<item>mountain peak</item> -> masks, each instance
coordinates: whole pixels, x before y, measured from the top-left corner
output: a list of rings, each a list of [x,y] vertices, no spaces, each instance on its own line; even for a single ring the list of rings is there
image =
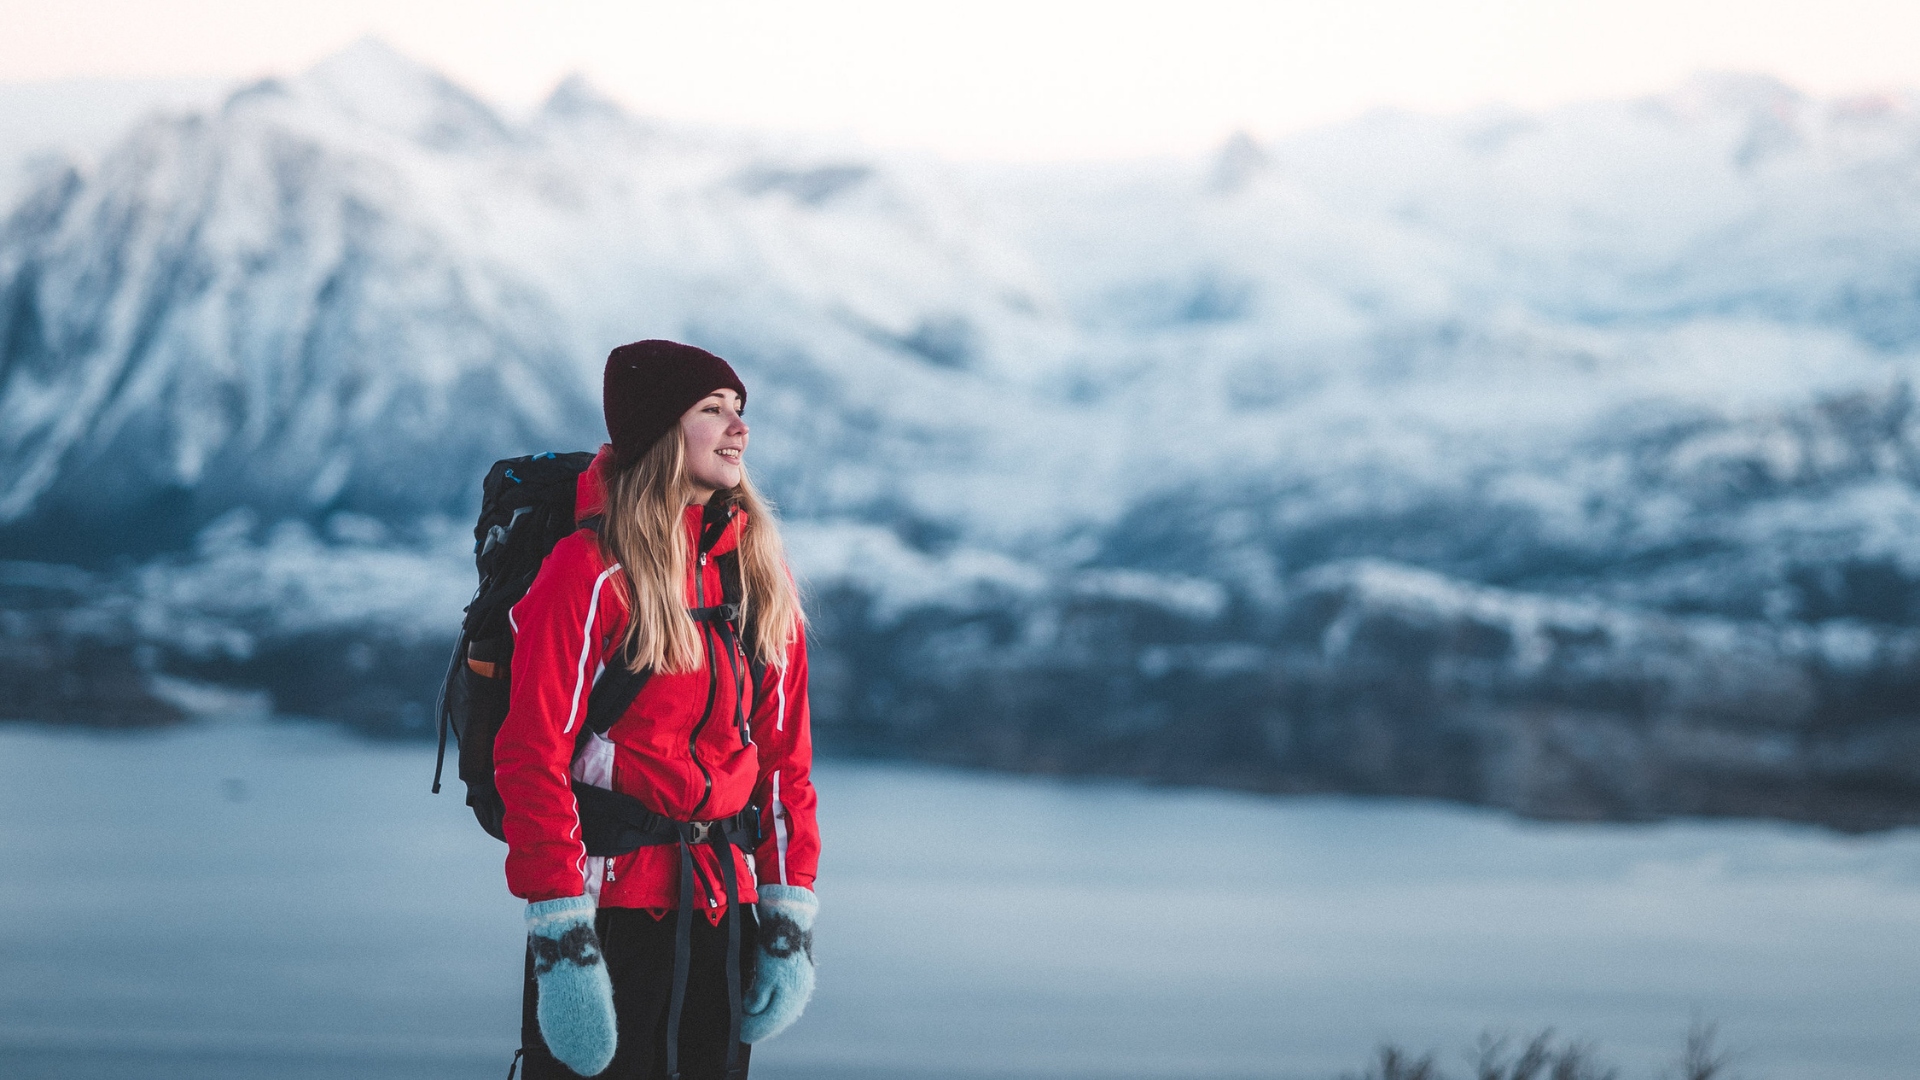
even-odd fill
[[[345,115],[437,149],[457,150],[504,142],[510,137],[506,126],[490,106],[437,71],[375,37],[367,36],[320,61],[296,79],[297,87]]]
[[[302,81],[326,85],[363,85],[378,84],[393,88],[422,85],[439,77],[437,72],[375,36],[363,37],[318,61],[301,76]]]
[[[574,72],[565,77],[554,89],[540,108],[540,116],[557,120],[605,120],[628,122],[631,118],[626,109],[581,72]]]
[[[1799,89],[1772,75],[1756,72],[1711,71],[1695,73],[1665,98],[1688,112],[1784,116],[1809,101],[1808,96]]]
[[[1234,132],[1215,154],[1212,175],[1212,187],[1216,192],[1229,193],[1241,190],[1271,166],[1271,157],[1246,130],[1242,129]]]

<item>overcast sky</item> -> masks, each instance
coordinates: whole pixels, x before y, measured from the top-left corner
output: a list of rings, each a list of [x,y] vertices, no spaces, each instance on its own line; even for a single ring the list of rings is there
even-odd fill
[[[688,0],[609,3],[557,0],[0,0],[0,82],[79,76],[250,75],[294,71],[368,33],[378,36],[500,102],[529,104],[569,71],[581,70],[635,109],[676,118],[850,134],[873,143],[931,148],[953,156],[1024,159],[1110,157],[1209,147],[1237,127],[1272,135],[1386,105],[1445,112],[1497,101],[1525,106],[1658,91],[1699,70],[1765,70],[1821,94],[1920,85],[1920,0],[1315,0],[1185,0],[1179,3],[982,0],[940,4],[902,0]]]

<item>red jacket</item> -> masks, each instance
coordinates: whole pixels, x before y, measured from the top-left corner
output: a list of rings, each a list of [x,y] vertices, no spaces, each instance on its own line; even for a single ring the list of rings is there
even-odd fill
[[[658,813],[681,821],[730,817],[752,802],[760,807],[762,841],[752,860],[762,881],[812,888],[818,858],[804,640],[796,640],[781,664],[766,666],[757,682],[747,674],[749,741],[743,742],[736,720],[736,682],[719,631],[701,624],[707,654],[700,670],[654,675],[606,736],[611,743],[611,769],[573,760],[592,684],[623,639],[629,612],[616,565],[603,557],[596,534],[583,529],[559,541],[510,615],[514,636],[510,708],[494,746],[495,781],[505,806],[508,885],[513,894],[534,902],[598,891],[601,906],[667,909],[678,906],[679,847],[672,845],[644,847],[606,860],[588,858],[580,838],[577,806],[569,784],[573,776],[634,796]],[[713,557],[735,549],[746,515],[738,511],[706,551],[699,552],[703,507],[693,506],[684,517],[691,552],[686,598],[689,608],[720,604],[721,582]],[[699,845],[695,901],[716,920],[726,904],[717,855]],[[604,500],[601,479],[609,452],[604,446],[578,486],[576,520],[599,513]],[[747,861],[736,853],[742,902],[758,899]]]

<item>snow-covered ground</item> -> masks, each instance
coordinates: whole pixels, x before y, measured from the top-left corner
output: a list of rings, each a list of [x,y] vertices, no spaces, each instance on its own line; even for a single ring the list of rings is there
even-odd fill
[[[803,1025],[757,1052],[754,1074],[767,1080],[1017,1077],[1320,1077],[1357,1069],[1382,1037],[1454,1055],[1484,1030],[1524,1032],[1546,1025],[1594,1040],[1635,1079],[1672,1060],[1693,1013],[1719,1020],[1747,1075],[1810,1080],[1907,1080],[1920,1051],[1913,1010],[1920,957],[1920,831],[1852,838],[1776,824],[1547,825],[1419,802],[1265,798],[1003,778],[919,768],[833,763],[819,769],[825,839],[820,994]],[[238,717],[156,734],[106,737],[23,725],[0,730],[0,1074],[21,1078],[457,1077],[502,1075],[516,1038],[520,919],[500,879],[501,848],[477,829],[454,794],[427,795],[430,753],[417,745],[369,745],[322,726]]]

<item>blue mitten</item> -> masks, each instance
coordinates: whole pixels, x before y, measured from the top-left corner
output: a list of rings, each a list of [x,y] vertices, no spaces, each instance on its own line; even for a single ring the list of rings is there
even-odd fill
[[[813,892],[807,888],[764,884],[758,887],[757,915],[759,931],[759,945],[752,984],[743,1002],[742,1041],[755,1044],[778,1034],[798,1019],[814,990],[815,972],[812,951],[812,929],[819,904]]]
[[[576,1073],[589,1077],[605,1070],[615,1054],[617,1034],[611,982],[594,928],[595,900],[586,895],[531,903],[527,907],[526,918],[537,986],[537,1016],[541,1035],[553,1056]]]

